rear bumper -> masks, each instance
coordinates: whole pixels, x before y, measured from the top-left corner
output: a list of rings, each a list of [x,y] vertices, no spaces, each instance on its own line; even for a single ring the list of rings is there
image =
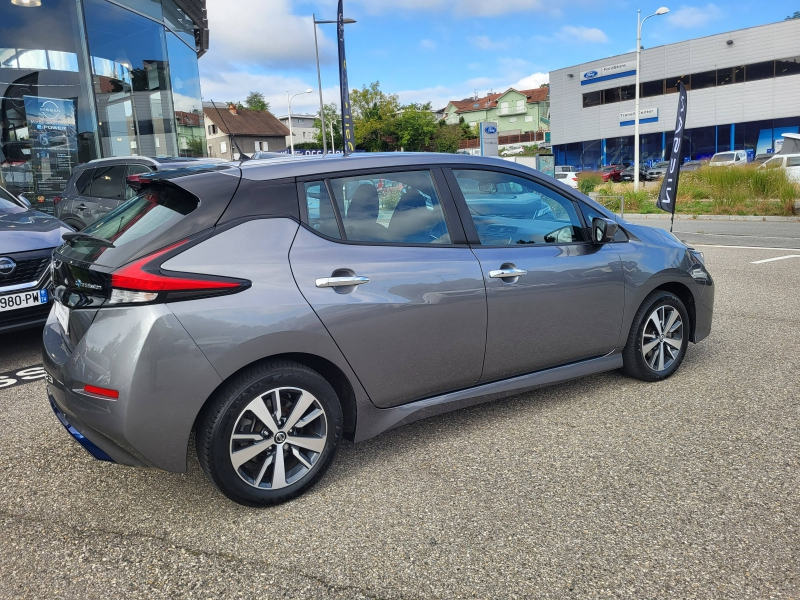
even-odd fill
[[[102,461],[115,462],[108,454],[83,434],[75,427],[71,424],[62,410],[58,406],[49,390],[48,391],[48,397],[52,408],[57,418],[65,428],[69,434],[91,454],[95,458]]]

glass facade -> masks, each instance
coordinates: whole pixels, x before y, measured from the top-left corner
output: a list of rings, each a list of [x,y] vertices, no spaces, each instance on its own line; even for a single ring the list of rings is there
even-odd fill
[[[171,0],[48,0],[39,6],[20,6],[0,1],[0,185],[13,193],[25,193],[37,209],[52,213],[53,199],[61,194],[74,166],[96,158],[133,155],[160,156],[203,156],[205,141],[193,21]]]
[[[800,117],[720,125],[686,129],[684,133],[684,161],[709,159],[714,153],[730,150],[747,150],[751,157],[776,151],[776,143],[784,133],[800,133]],[[632,164],[634,159],[634,135],[556,145],[552,146],[557,165],[571,165],[582,170],[596,170],[610,164]],[[647,166],[668,158],[673,138],[673,131],[640,134],[640,161]]]

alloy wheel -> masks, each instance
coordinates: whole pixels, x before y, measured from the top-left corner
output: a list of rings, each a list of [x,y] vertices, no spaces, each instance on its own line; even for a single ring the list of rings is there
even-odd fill
[[[307,391],[291,386],[272,389],[256,397],[240,413],[230,438],[230,457],[231,463],[238,476],[250,486],[262,489],[280,489],[300,481],[311,471],[325,449],[327,438],[327,415],[317,398]]]
[[[642,333],[641,346],[641,351],[645,362],[649,368],[658,373],[668,370],[679,356],[684,342],[684,327],[680,313],[676,307],[664,304],[655,309],[646,320]]]

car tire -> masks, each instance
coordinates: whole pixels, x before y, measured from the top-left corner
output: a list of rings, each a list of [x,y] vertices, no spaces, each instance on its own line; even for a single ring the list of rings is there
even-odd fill
[[[680,298],[671,293],[657,289],[646,298],[635,315],[623,353],[623,371],[630,376],[645,381],[652,382],[664,380],[670,376],[678,369],[684,358],[688,346],[691,326],[686,308]]]
[[[289,360],[258,362],[232,378],[217,391],[199,418],[196,433],[196,446],[200,465],[208,477],[225,496],[242,505],[260,507],[278,504],[292,499],[304,493],[320,479],[332,462],[342,436],[343,420],[341,405],[333,388],[319,373],[301,364]]]
[[[77,220],[66,218],[68,219],[63,219],[63,222],[71,227],[76,231],[80,231],[87,226],[83,223]]]

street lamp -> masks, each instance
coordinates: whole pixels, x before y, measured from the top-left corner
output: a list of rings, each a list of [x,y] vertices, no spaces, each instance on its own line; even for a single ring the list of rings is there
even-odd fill
[[[296,96],[313,92],[312,88],[309,88],[303,92],[299,92],[290,96],[287,90],[288,116],[290,132],[290,141],[292,155],[294,152],[293,133],[292,118],[291,107],[291,103],[292,99]]]
[[[641,33],[644,22],[651,17],[663,15],[669,12],[669,8],[662,6],[654,13],[641,20],[641,11],[637,9],[637,41],[636,48],[635,101],[634,124],[634,191],[638,191],[639,187],[639,154],[640,150],[639,131],[639,110],[640,88],[640,66],[641,44]]]
[[[318,77],[321,128],[323,144],[323,156],[327,155],[327,146],[325,130],[324,109],[321,81],[321,77],[319,57],[317,37],[317,24],[338,24],[338,20],[316,20],[314,13],[312,17],[314,25],[314,33],[317,71]],[[349,24],[356,23],[356,21],[352,19],[347,18],[342,20],[344,24]],[[332,146],[333,144],[333,137],[332,139]]]

